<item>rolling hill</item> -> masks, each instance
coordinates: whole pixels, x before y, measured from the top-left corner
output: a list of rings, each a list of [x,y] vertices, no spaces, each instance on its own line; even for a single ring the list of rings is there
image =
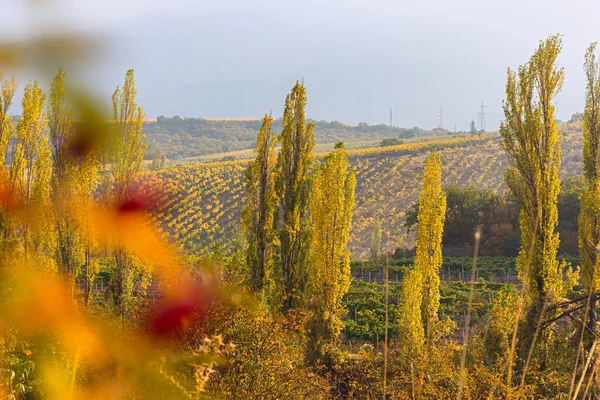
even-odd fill
[[[176,159],[184,157],[195,157],[210,154],[233,152],[253,148],[255,144],[256,136],[262,121],[258,119],[220,119],[167,117],[161,116],[155,119],[145,120],[143,127],[149,146],[148,158],[152,158],[156,154],[163,154],[170,159]],[[387,125],[370,125],[366,123],[361,123],[357,125],[350,125],[335,121],[312,121],[315,125],[315,136],[318,144],[341,142],[377,141],[387,138],[408,138],[438,135],[445,136],[445,131],[439,130],[434,131],[421,129],[417,127],[411,128],[391,127]],[[279,132],[281,128],[281,119],[276,119],[273,124],[272,128],[274,132]]]
[[[383,148],[348,150],[350,162],[357,172],[356,205],[349,247],[354,259],[368,257],[371,230],[376,216],[381,217],[383,234],[382,247],[385,252],[400,246],[411,246],[414,239],[403,226],[407,210],[418,198],[422,176],[424,159],[428,151],[435,150],[441,153],[443,165],[443,184],[489,188],[500,193],[506,190],[503,180],[503,173],[508,165],[497,134],[450,138]],[[144,172],[143,180],[145,189],[157,192],[159,197],[159,206],[154,215],[154,219],[173,240],[189,251],[200,252],[217,244],[227,247],[235,245],[239,227],[239,214],[244,201],[243,180],[247,161],[223,162],[187,164],[163,168],[157,171]],[[581,170],[581,134],[577,124],[562,125],[563,139],[561,178],[579,174]]]

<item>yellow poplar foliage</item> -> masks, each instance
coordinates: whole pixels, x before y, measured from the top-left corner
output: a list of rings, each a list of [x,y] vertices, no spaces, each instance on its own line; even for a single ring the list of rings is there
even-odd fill
[[[298,81],[286,99],[283,118],[283,129],[279,136],[280,149],[277,160],[275,188],[279,198],[276,220],[280,245],[279,254],[281,273],[280,279],[283,295],[283,310],[285,311],[303,304],[306,287],[308,252],[310,245],[310,228],[308,224],[308,213],[310,197],[310,176],[314,161],[313,150],[315,145],[314,130],[314,124],[306,122],[305,109],[307,101],[305,87]]]
[[[423,280],[423,301],[422,308],[423,322],[426,338],[429,339],[431,335],[431,328],[438,318],[437,312],[439,307],[440,299],[439,286],[440,282],[439,273],[442,263],[442,239],[446,208],[446,197],[441,185],[441,162],[439,154],[432,154],[426,159],[424,172],[423,187],[419,202],[418,226],[415,259],[414,260],[415,269],[421,271]]]
[[[558,220],[557,201],[560,188],[560,183],[558,175],[561,151],[555,115],[555,109],[552,100],[561,89],[564,75],[562,68],[557,68],[555,64],[562,45],[560,36],[552,36],[541,42],[527,64],[520,66],[516,73],[509,69],[506,87],[506,98],[503,105],[505,118],[500,127],[503,146],[508,156],[510,165],[505,174],[505,180],[520,206],[521,249],[517,261],[517,268],[521,281],[527,286],[535,311],[530,319],[534,324],[544,304],[549,304],[558,296],[562,295],[562,275],[560,266],[556,257],[559,244],[559,235],[555,230]]]
[[[335,150],[325,158],[315,171],[311,201],[311,217],[313,229],[309,278],[310,290],[310,304],[314,310],[310,327],[310,350],[318,354],[323,352],[322,346],[335,343],[343,326],[341,319],[344,313],[342,299],[350,287],[350,255],[346,248],[349,237],[355,201],[356,178],[354,170],[349,170],[349,162],[342,143],[338,143]]]
[[[113,107],[113,116],[115,127],[114,143],[110,153],[109,161],[111,165],[111,169],[114,182],[114,200],[121,201],[127,196],[131,186],[134,182],[135,176],[140,169],[145,151],[147,147],[142,129],[145,114],[143,109],[136,102],[137,90],[135,86],[134,70],[131,69],[127,71],[124,84],[122,88],[117,87],[112,97]]]
[[[503,360],[510,348],[511,334],[517,318],[518,300],[518,294],[512,287],[506,286],[499,291],[493,299],[491,308],[489,314],[489,324],[487,333],[485,336],[485,357],[489,362],[499,358]]]
[[[254,291],[259,292],[267,285],[271,278],[272,256],[271,252],[274,238],[273,225],[273,220],[276,203],[276,197],[274,189],[274,173],[275,161],[274,152],[275,137],[271,130],[273,119],[269,115],[265,115],[257,140],[255,152],[256,158],[250,162],[245,174],[245,181],[247,200],[242,212],[241,219],[247,242],[246,257],[247,266],[250,270],[251,285]]]
[[[144,111],[136,102],[137,91],[135,86],[134,71],[130,69],[127,71],[124,84],[122,88],[117,87],[112,97],[114,126],[113,146],[110,150],[108,159],[113,180],[110,184],[110,198],[115,204],[120,205],[127,201],[142,163],[144,153],[147,147],[142,129],[144,117]],[[118,239],[115,244],[115,253],[116,269],[112,283],[113,299],[124,320],[130,311],[134,285],[134,270],[133,261],[125,251],[123,240]]]
[[[591,292],[599,289],[600,277],[600,260],[597,247],[600,243],[600,178],[599,174],[600,140],[600,81],[599,77],[600,69],[595,55],[596,43],[592,43],[586,51],[584,67],[586,77],[586,102],[583,117],[583,130],[582,134],[583,148],[583,165],[585,180],[585,186],[581,196],[581,209],[578,223],[579,229],[579,243],[581,262],[582,281],[586,289]]]
[[[400,321],[400,330],[408,342],[404,344],[416,351],[421,347],[424,341],[431,342],[434,337],[434,327],[438,319],[438,310],[440,302],[440,286],[439,270],[442,265],[442,239],[446,208],[446,197],[441,185],[441,160],[439,154],[431,153],[427,158],[424,165],[423,185],[419,201],[418,226],[413,270],[409,271],[402,286]]]
[[[29,212],[23,215],[20,226],[13,230],[12,234],[22,237],[23,249],[28,256],[31,252],[38,255],[47,254],[52,245],[52,239],[50,223],[52,219],[47,215],[50,196],[50,182],[52,170],[51,153],[46,132],[47,124],[44,108],[46,97],[36,81],[26,86],[22,102],[22,115],[17,126],[13,157],[10,167],[9,176],[9,190],[14,194],[19,204],[30,208]]]
[[[423,293],[423,286],[421,272],[414,268],[407,271],[404,277],[399,298],[399,334],[400,348],[404,352],[403,356],[410,361],[415,361],[416,357],[421,354],[425,341],[424,329],[421,310]]]
[[[96,153],[90,150],[87,154],[73,155],[74,142],[77,138],[74,123],[74,111],[66,105],[65,97],[66,87],[66,75],[64,69],[60,68],[52,83],[49,94],[47,114],[49,132],[53,161],[52,189],[57,247],[56,245],[56,258],[59,269],[71,283],[80,267],[85,264],[87,270],[89,261],[85,254],[89,252],[89,238],[84,235],[86,225],[89,219],[90,209],[93,204],[93,192],[96,188],[98,168]]]
[[[373,229],[371,236],[370,249],[370,255],[372,260],[376,260],[380,258],[381,248],[382,234],[381,221],[379,217],[376,217],[374,224]]]

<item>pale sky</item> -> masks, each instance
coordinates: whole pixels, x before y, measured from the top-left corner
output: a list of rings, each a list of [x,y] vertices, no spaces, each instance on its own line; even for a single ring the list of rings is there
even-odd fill
[[[106,39],[101,64],[80,66],[67,74],[84,76],[106,100],[129,68],[135,68],[140,102],[149,117],[178,115],[193,117],[260,117],[272,109],[274,116],[280,116],[284,98],[297,79],[304,79],[308,94],[308,116],[314,119],[337,120],[348,123],[388,123],[390,105],[394,110],[394,126],[431,128],[437,126],[439,108],[444,106],[444,128],[466,130],[483,100],[487,106],[487,129],[496,129],[502,116],[501,110],[507,67],[515,68],[526,61],[540,40],[554,33],[563,33],[563,52],[559,60],[566,73],[564,89],[557,99],[557,117],[565,120],[582,109],[584,100],[583,55],[590,42],[600,40],[600,1],[528,0],[485,1],[457,0],[394,1],[388,0],[331,0],[327,1],[243,0],[188,1],[182,0],[78,0],[36,1],[0,0],[3,23],[0,27],[0,41],[23,39],[28,34],[51,29],[77,29]],[[26,80],[38,78],[30,71],[17,72],[21,90]]]

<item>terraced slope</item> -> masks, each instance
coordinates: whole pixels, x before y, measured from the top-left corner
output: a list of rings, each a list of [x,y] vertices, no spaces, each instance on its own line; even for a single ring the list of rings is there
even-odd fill
[[[443,167],[443,185],[475,186],[489,188],[499,192],[505,191],[503,176],[507,163],[498,136],[483,135],[475,137],[456,138],[384,148],[349,151],[349,158],[357,173],[356,202],[355,216],[349,245],[353,258],[366,258],[368,254],[370,235],[375,217],[381,216],[383,233],[382,247],[386,252],[400,245],[410,245],[414,239],[407,235],[403,225],[407,210],[418,198],[425,155],[432,149],[441,152]],[[224,162],[207,164],[190,164],[166,168],[155,172],[147,172],[144,177],[145,187],[160,192],[160,204],[154,216],[155,220],[172,239],[191,252],[199,252],[217,244],[229,247],[235,244],[236,236],[239,232],[239,215],[244,199],[243,182],[246,162]],[[562,178],[581,173],[581,134],[572,129],[564,134],[561,174]]]

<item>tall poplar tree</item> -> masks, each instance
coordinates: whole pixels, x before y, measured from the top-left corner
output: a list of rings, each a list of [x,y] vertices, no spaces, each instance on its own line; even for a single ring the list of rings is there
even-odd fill
[[[97,185],[98,159],[94,148],[84,154],[74,154],[73,148],[77,139],[74,112],[66,103],[65,97],[66,87],[66,74],[63,68],[60,68],[51,85],[48,98],[47,115],[50,144],[52,149],[53,169],[51,185],[51,191],[54,213],[56,237],[56,259],[59,270],[66,279],[72,282],[82,265],[86,273],[89,268],[89,258],[85,226],[89,215],[89,207],[93,202],[93,193]],[[87,288],[85,298],[87,302]]]
[[[595,293],[600,287],[600,257],[598,257],[598,247],[600,243],[600,75],[600,69],[595,55],[596,43],[592,43],[586,51],[584,67],[586,78],[586,100],[583,118],[583,166],[585,181],[585,186],[581,196],[581,209],[579,217],[579,243],[581,262],[582,281],[585,288],[591,296],[590,301],[589,326],[595,329],[597,306],[597,297]]]
[[[520,331],[522,338],[531,341],[544,308],[553,303],[562,293],[562,272],[556,256],[559,244],[559,236],[555,229],[558,221],[557,201],[560,188],[558,173],[561,153],[553,99],[562,87],[564,72],[556,66],[556,59],[561,50],[561,36],[555,35],[541,42],[527,64],[520,66],[517,73],[509,69],[507,74],[506,95],[503,105],[505,118],[500,127],[503,146],[508,156],[510,166],[505,174],[505,181],[521,208],[519,219],[521,231],[521,246],[517,261],[517,269],[521,280],[528,290],[530,305],[524,328]],[[526,342],[523,349],[526,353],[529,346]]]
[[[348,160],[343,143],[337,143],[335,149],[316,169],[312,191],[311,204],[311,219],[313,227],[312,246],[309,277],[311,317],[309,323],[309,344],[307,353],[309,360],[315,360],[326,356],[328,346],[334,346],[343,326],[341,319],[344,313],[342,299],[350,287],[350,254],[346,247],[349,238],[355,200],[356,179],[354,170],[350,170]]]
[[[115,130],[114,143],[111,149],[109,160],[114,185],[113,200],[118,203],[130,196],[130,189],[135,180],[135,176],[139,172],[147,146],[144,135],[142,131],[145,114],[143,108],[137,105],[136,101],[137,91],[135,83],[134,70],[130,69],[126,74],[124,84],[122,88],[117,87],[112,97],[114,126]]]
[[[117,87],[112,97],[114,130],[113,143],[108,156],[109,165],[112,177],[111,188],[111,201],[118,206],[126,201],[131,194],[131,189],[135,181],[136,175],[139,172],[147,145],[142,130],[144,118],[144,111],[136,102],[137,91],[135,85],[134,71],[131,69],[127,71],[123,88]],[[134,272],[131,258],[121,244],[117,244],[115,254],[116,270],[112,278],[112,284],[113,298],[123,320],[127,317],[130,310],[134,281],[133,280]]]
[[[423,282],[423,290],[422,317],[426,340],[431,340],[433,332],[433,326],[438,320],[438,310],[440,302],[440,284],[439,271],[442,265],[442,240],[446,208],[446,195],[441,186],[441,160],[439,154],[432,154],[425,160],[423,183],[423,187],[420,195],[416,247],[414,262],[415,269],[421,271]]]
[[[404,360],[414,364],[423,353],[422,351],[425,343],[425,336],[421,309],[423,301],[423,281],[421,271],[414,268],[407,271],[402,281],[400,294],[398,299],[399,307],[399,335],[400,351],[403,353],[401,358]]]
[[[303,303],[306,286],[307,265],[310,246],[309,202],[310,198],[311,182],[310,175],[314,164],[313,150],[315,143],[313,123],[307,124],[305,115],[306,99],[306,89],[298,81],[286,99],[283,118],[283,129],[278,138],[281,146],[277,159],[275,188],[279,198],[276,217],[276,225],[280,242],[279,253],[279,265],[281,269],[281,282],[283,295],[282,308],[284,312]]]
[[[442,240],[446,208],[446,195],[441,186],[441,160],[439,154],[431,153],[425,160],[422,190],[420,195],[416,244],[416,250],[413,269],[409,271],[403,283],[400,308],[400,331],[405,341],[404,346],[410,349],[413,355],[417,354],[424,344],[431,344],[436,335],[435,327],[438,321],[438,312],[440,301],[440,284],[439,271],[442,265]]]
[[[376,217],[374,224],[373,229],[371,236],[370,246],[370,250],[371,260],[375,260],[379,259],[381,252],[382,230],[381,225],[381,221],[379,217]]]
[[[52,245],[51,226],[47,226],[51,220],[50,215],[44,215],[48,210],[52,168],[51,153],[48,142],[48,136],[46,132],[47,124],[44,108],[46,97],[36,81],[26,86],[22,102],[22,115],[17,125],[12,158],[9,173],[9,190],[15,193],[19,202],[31,211],[24,216],[17,232],[12,233],[19,235],[19,240],[26,255],[46,255]]]
[[[245,182],[247,197],[247,202],[242,211],[242,225],[244,229],[247,243],[246,260],[250,273],[251,288],[257,293],[261,292],[271,279],[272,267],[272,251],[274,238],[273,223],[274,213],[277,201],[274,189],[275,147],[275,137],[271,129],[273,118],[265,114],[257,139],[255,151],[256,158],[250,162],[245,174]]]
[[[70,148],[74,127],[73,110],[65,104],[66,75],[64,69],[60,68],[51,85],[48,102],[47,111],[48,126],[53,160],[52,195],[55,217],[55,226],[57,243],[56,250],[56,255],[58,267],[63,276],[70,281],[74,279],[77,271],[84,261],[84,248],[81,242],[80,231],[77,225],[78,212],[77,208],[78,198],[75,186],[79,178],[75,173],[75,166],[70,155]]]

